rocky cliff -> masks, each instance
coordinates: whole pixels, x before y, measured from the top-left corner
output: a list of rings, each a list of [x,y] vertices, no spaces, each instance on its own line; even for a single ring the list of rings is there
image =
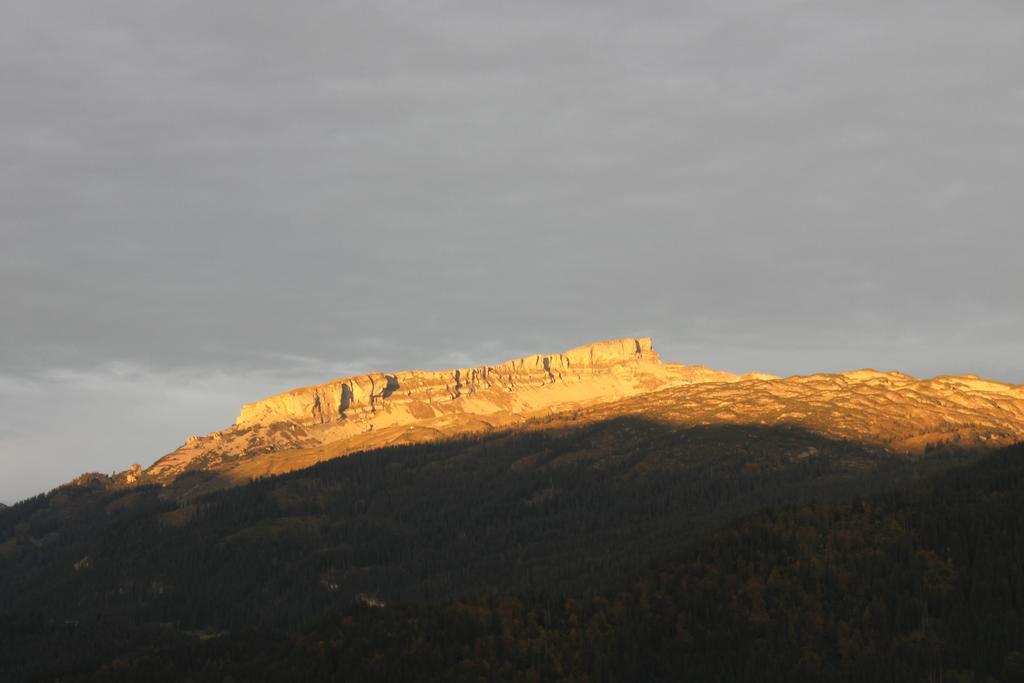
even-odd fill
[[[648,338],[616,340],[583,346],[558,355],[536,355],[509,361],[499,365],[441,371],[411,371],[392,374],[376,373],[334,380],[324,384],[293,390],[244,406],[235,424],[248,425],[287,420],[306,426],[349,421],[386,426],[432,418],[444,412],[536,407],[564,397],[566,387],[586,385],[586,393],[623,395],[635,389],[638,382],[649,388],[660,384],[662,365]],[[471,405],[474,398],[488,405]]]
[[[992,448],[1024,439],[1024,387],[988,381],[971,375],[920,380],[900,373],[869,370],[780,379],[769,375],[737,375],[701,367],[663,363],[648,338],[630,338],[585,345],[560,354],[530,356],[495,365],[448,370],[365,374],[292,390],[244,406],[234,426],[205,436],[190,437],[183,446],[159,460],[140,476],[143,481],[171,482],[184,472],[216,473],[215,487],[307,467],[320,461],[361,450],[465,435],[545,418],[553,427],[630,414],[684,427],[730,424],[800,427],[831,438],[851,440],[894,452],[915,455],[937,448]]]
[[[323,453],[310,455],[308,451],[331,443],[330,457],[360,449],[440,438],[510,425],[534,417],[577,410],[674,386],[708,382],[736,382],[744,377],[701,367],[662,363],[649,338],[628,338],[580,346],[560,354],[527,356],[497,365],[447,370],[365,374],[289,391],[243,406],[234,426],[206,436],[189,438],[183,446],[158,461],[146,472],[150,477],[166,481],[188,469],[232,471],[255,456],[264,456],[256,472],[251,462],[245,463],[244,476],[281,472],[314,463]],[[287,451],[288,457],[270,457]]]

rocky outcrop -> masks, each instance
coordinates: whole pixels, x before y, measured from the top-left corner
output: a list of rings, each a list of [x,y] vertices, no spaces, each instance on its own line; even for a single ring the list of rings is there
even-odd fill
[[[150,477],[165,481],[188,469],[225,471],[237,468],[240,462],[260,455],[267,466],[254,474],[273,473],[308,465],[321,455],[314,450],[331,443],[330,456],[359,449],[452,436],[513,424],[529,418],[580,409],[673,386],[707,382],[735,382],[743,377],[701,367],[662,363],[649,338],[627,338],[580,346],[560,354],[527,356],[497,365],[438,371],[414,371],[369,374],[337,379],[323,384],[291,390],[244,406],[234,426],[206,436],[191,436],[182,447],[155,463],[147,472]],[[270,456],[284,452],[290,453],[287,459]],[[255,473],[247,466],[247,477]]]
[[[684,427],[730,424],[800,427],[832,438],[853,440],[903,454],[921,454],[937,448],[989,448],[1024,440],[1024,388],[985,380],[972,375],[921,380],[901,373],[866,370],[780,379],[769,375],[737,375],[701,367],[663,363],[648,338],[630,338],[582,346],[560,354],[530,356],[495,365],[448,370],[364,374],[288,391],[244,406],[234,426],[203,436],[194,436],[143,473],[129,472],[131,480],[171,482],[188,470],[215,474],[215,482],[204,481],[198,491],[307,467],[325,459],[386,446],[447,438],[516,425],[540,417],[558,426],[630,414]]]
[[[661,360],[653,349],[650,338],[608,341],[579,347],[558,355],[536,355],[509,361],[500,365],[437,371],[411,371],[392,374],[376,373],[339,379],[323,384],[293,390],[244,406],[236,422],[240,426],[287,420],[306,426],[353,419],[366,421],[385,409],[392,416],[384,422],[412,421],[432,417],[441,412],[466,408],[458,400],[482,394],[497,407],[513,407],[527,390],[584,383],[598,376],[619,376],[625,392],[634,376],[663,376]],[[496,400],[505,393],[513,395],[510,401]],[[545,392],[544,402],[552,392]]]

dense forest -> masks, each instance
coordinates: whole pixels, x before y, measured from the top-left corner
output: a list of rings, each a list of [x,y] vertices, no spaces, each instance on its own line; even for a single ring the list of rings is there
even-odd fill
[[[102,477],[91,477],[0,512],[0,665],[15,680],[745,680],[1024,680],[1024,452],[1020,446],[989,456],[937,452],[916,461],[787,428],[725,427],[680,429],[629,418],[572,429],[523,431],[359,454],[178,505],[157,487],[112,488]]]

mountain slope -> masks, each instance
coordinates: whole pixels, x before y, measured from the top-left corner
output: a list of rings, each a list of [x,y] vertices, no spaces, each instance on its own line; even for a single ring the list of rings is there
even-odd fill
[[[556,424],[584,424],[628,414],[677,426],[722,425],[798,426],[831,439],[847,439],[899,453],[916,454],[942,447],[993,449],[1024,439],[1024,388],[967,376],[920,380],[900,373],[869,370],[786,378],[758,374],[741,376],[700,367],[663,363],[648,338],[610,340],[550,356],[532,356],[498,365],[447,371],[363,375],[297,389],[244,406],[234,426],[202,437],[190,437],[184,445],[128,480],[168,485],[184,472],[215,473],[198,488],[172,487],[167,495],[194,495],[263,476],[302,469],[327,459],[384,446],[425,442],[490,431],[544,418]]]
[[[928,591],[898,613],[912,616],[864,626],[854,640],[835,645],[846,631],[804,609],[809,603],[865,618],[863,605],[807,592],[822,581],[849,581],[861,571],[856,553],[883,556],[910,581],[936,587],[949,561],[933,551],[938,565],[905,564],[918,532],[873,536],[860,527],[878,522],[882,531],[920,519],[898,515],[863,521],[847,499],[914,485],[1024,434],[1022,388],[966,376],[923,380],[873,371],[791,378],[744,377],[661,362],[647,339],[605,342],[557,356],[538,356],[474,372],[372,375],[300,389],[245,407],[236,426],[195,440],[146,470],[90,476],[0,511],[0,670],[44,673],[52,679],[131,656],[131,666],[145,668],[146,654],[189,653],[200,639],[225,634],[235,654],[217,655],[211,672],[257,644],[308,675],[294,653],[320,648],[322,673],[356,655],[348,665],[373,680],[375,663],[394,659],[402,671],[433,671],[437,678],[470,661],[467,678],[488,677],[478,666],[496,666],[517,681],[538,665],[593,681],[614,670],[619,678],[676,677],[664,650],[592,635],[622,658],[600,664],[560,624],[606,622],[627,633],[691,633],[687,666],[720,666],[724,643],[749,651],[742,672],[776,671],[805,653],[825,652],[832,666],[852,643],[874,658],[848,675],[880,675],[877,666],[893,642],[927,665],[899,671],[932,674],[933,632],[919,626],[921,601],[947,616]],[[705,541],[698,558],[724,556],[712,566],[698,605],[688,593],[663,590],[646,571],[656,565],[680,582],[707,567],[699,561],[681,574],[659,563],[703,536],[767,506],[819,501],[819,507],[788,516],[783,527],[742,526],[736,541],[764,553],[744,556],[731,541]],[[524,662],[491,647],[502,594],[552,616],[545,636],[553,658]],[[764,594],[771,619],[795,619],[784,632],[805,640],[760,642],[771,636],[761,611],[737,599],[776,564],[795,590],[777,604]],[[973,497],[981,525],[973,534],[984,539],[988,520],[1016,546],[1014,526],[1005,524],[1006,510],[1017,510],[1012,471],[992,499]],[[633,609],[608,612],[596,590],[636,580],[649,587],[633,595]],[[559,598],[552,604],[527,602],[538,592],[582,596],[596,607],[581,612]],[[406,634],[445,654],[425,662],[392,632]],[[985,655],[979,670],[997,672],[1006,638]],[[832,537],[831,523],[854,510],[852,535]],[[780,557],[778,550],[801,538],[832,539]],[[418,631],[424,623],[463,634],[440,641]],[[689,615],[681,627],[645,597]],[[327,630],[299,634],[319,614],[330,613]],[[519,621],[501,634],[514,644],[528,637]],[[1002,607],[987,596],[961,596],[960,604]],[[985,545],[984,552],[1019,567],[1019,557]],[[860,584],[859,601],[878,588]],[[489,617],[464,621],[463,609]],[[826,574],[807,574],[802,568],[825,566]],[[416,604],[377,612],[380,605]]]
[[[846,439],[904,454],[920,455],[928,451],[946,447],[987,450],[1010,445],[1024,438],[1024,387],[983,380],[973,376],[941,377],[922,381],[901,373],[862,370],[839,374],[822,374],[771,380],[749,380],[732,383],[710,383],[669,388],[593,410],[594,415],[638,415],[677,425],[793,425],[832,438]]]
[[[143,480],[167,483],[185,471],[216,471],[221,482],[238,483],[263,474],[277,474],[308,466],[324,458],[390,445],[444,439],[519,424],[536,417],[569,412],[673,386],[707,382],[730,383],[750,377],[700,367],[663,363],[648,338],[631,338],[588,344],[557,355],[536,355],[496,365],[436,372],[416,371],[362,375],[290,391],[244,406],[234,426],[202,437],[190,437],[183,446],[146,469]],[[304,452],[326,446],[330,449],[312,454]]]
[[[1019,444],[905,490],[865,499],[770,509],[735,523],[623,580],[614,588],[555,598],[541,594],[491,595],[434,606],[350,610],[323,621],[298,638],[279,645],[275,661],[306,661],[322,646],[330,651],[317,662],[335,669],[310,667],[311,680],[344,671],[350,680],[473,680],[477,675],[500,680],[550,680],[831,681],[998,681],[1024,682],[1024,447]],[[191,652],[197,661],[220,662],[219,673],[244,669],[247,663],[225,644]],[[140,672],[157,670],[144,661]]]
[[[445,603],[393,601],[379,594],[358,594],[356,602],[335,600],[350,577],[321,572],[327,557],[307,541],[349,504],[349,514],[402,502],[387,491],[406,491],[437,463],[424,455],[441,444],[343,458],[310,470],[215,494],[186,536],[149,525],[137,491],[106,499],[104,515],[114,518],[106,548],[134,546],[126,556],[96,556],[29,601],[42,615],[0,609],[0,662],[8,672],[37,674],[40,680],[354,680],[606,680],[785,681],[1024,680],[1024,525],[1024,451],[1019,445],[929,481],[874,497],[770,509],[695,540],[678,530],[664,535],[655,553],[610,568],[602,561],[573,568],[580,582],[559,584],[538,573],[525,539],[551,534],[556,544],[577,537],[545,515],[534,518],[527,536],[506,535],[529,506],[518,507],[516,517],[483,515],[493,526],[455,523],[445,536],[463,539],[470,554],[452,558],[454,565],[484,557],[479,546],[492,534],[505,550],[504,573],[488,576],[490,587]],[[680,478],[665,483],[668,498],[653,499],[654,508],[618,537],[601,536],[599,526],[631,508],[577,502],[534,501],[552,511],[588,511],[583,536],[608,555],[633,552],[626,540],[661,520],[662,501],[692,496]],[[375,543],[363,517],[362,557],[375,561],[355,563],[360,572],[381,571],[380,561],[414,554],[443,537],[408,535],[394,547]],[[296,514],[312,493],[362,480],[380,494],[372,501],[337,492],[335,509],[318,522]],[[467,466],[485,467],[496,453],[455,454],[431,485],[463,478]],[[415,453],[416,475],[394,488],[373,484],[366,467],[388,472]],[[304,629],[294,599],[305,594],[300,603],[328,611]],[[182,592],[166,579],[174,570],[195,572],[195,583]],[[618,490],[640,512],[654,489]],[[448,549],[411,567],[414,575],[432,571]],[[551,479],[559,489],[579,481],[581,470],[572,470]],[[412,509],[393,518],[420,529],[426,521]],[[4,572],[4,584],[24,595],[31,585]],[[268,511],[288,509],[287,524],[266,524]],[[163,549],[163,563],[137,551],[146,545]],[[562,564],[578,556],[579,547],[568,547],[557,558]],[[514,574],[522,577],[516,594],[501,589]],[[639,462],[609,479],[628,483]],[[712,491],[738,476],[703,482]],[[281,486],[306,481],[283,499]],[[297,573],[274,564],[289,557]],[[182,616],[196,609],[202,625]],[[915,470],[939,457],[908,463]],[[164,571],[162,578],[147,576],[147,569]],[[882,469],[900,458],[881,457]],[[327,534],[344,545],[345,535]],[[640,541],[654,549],[650,534]],[[665,470],[650,479],[665,481]]]
[[[108,491],[100,479],[79,482],[10,509],[0,520],[0,611],[20,612],[45,605],[71,619],[119,611],[157,621],[176,621],[196,627],[238,628],[252,618],[271,623],[302,622],[328,604],[343,605],[365,593],[383,600],[435,600],[482,590],[569,586],[615,573],[659,552],[665,545],[767,504],[874,491],[946,465],[950,459],[936,456],[924,463],[793,429],[753,427],[700,427],[680,429],[637,418],[619,418],[579,426],[521,430],[364,452],[178,504],[153,485]],[[214,474],[197,471],[174,485],[187,486]],[[246,606],[241,610],[207,607],[225,602]],[[254,602],[245,596],[254,589],[263,597]]]

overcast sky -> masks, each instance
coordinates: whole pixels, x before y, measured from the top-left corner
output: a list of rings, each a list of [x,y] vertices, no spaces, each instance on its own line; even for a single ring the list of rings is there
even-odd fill
[[[612,337],[650,335],[665,359],[732,370],[787,374],[875,367],[926,375],[968,372],[1023,383],[1024,296],[1024,5],[1017,0],[944,0],[573,2],[290,2],[11,0],[3,3],[0,42],[0,501],[12,502],[88,471],[147,465],[186,437],[229,426],[241,404],[284,389],[362,371],[476,365]]]

